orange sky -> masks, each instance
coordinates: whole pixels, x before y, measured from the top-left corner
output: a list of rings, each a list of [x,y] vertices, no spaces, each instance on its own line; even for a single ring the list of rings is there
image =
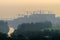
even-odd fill
[[[11,18],[12,19],[17,17],[17,14],[23,14],[20,12],[25,10],[26,7],[26,10],[30,10],[28,9],[32,10],[36,10],[41,9],[48,10],[54,13],[58,16],[60,16],[60,0],[0,0],[0,18],[3,19],[7,19],[5,18],[10,19]]]

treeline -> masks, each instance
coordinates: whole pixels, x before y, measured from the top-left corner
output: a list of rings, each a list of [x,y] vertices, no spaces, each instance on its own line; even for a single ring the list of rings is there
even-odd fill
[[[24,23],[20,25],[19,24],[17,30],[18,32],[21,31],[19,32],[30,31],[40,31],[42,29],[51,28],[52,27],[52,23],[49,21],[45,21],[45,22],[33,23]]]
[[[9,37],[6,33],[2,32],[4,31],[0,32],[0,40],[60,40],[60,31],[59,30],[55,30],[51,29],[53,30],[45,29],[46,28],[51,28],[52,27],[52,23],[48,21],[44,22],[36,23],[24,23],[20,25],[19,24],[17,30],[14,31],[11,35],[11,37]],[[3,24],[4,23],[4,25],[6,25],[5,22],[1,23],[3,22],[0,22],[0,24]],[[6,26],[0,25],[0,27],[6,27]],[[42,29],[43,29],[43,30],[42,31]]]
[[[6,34],[0,33],[0,40],[60,40],[60,31],[56,30],[55,31],[53,30],[49,31],[51,30],[43,30],[45,31],[35,32],[26,32],[26,34],[20,34],[16,35],[13,33],[12,32],[11,37],[7,37],[9,36]]]

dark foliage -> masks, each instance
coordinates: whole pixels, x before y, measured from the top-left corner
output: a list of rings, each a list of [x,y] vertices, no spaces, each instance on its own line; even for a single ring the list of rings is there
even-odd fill
[[[23,33],[21,34],[15,34],[13,33],[11,38],[13,39],[11,40],[60,40],[60,31],[57,30],[53,31],[55,30],[48,31],[50,30],[43,30],[45,31],[41,31],[37,32],[38,31],[32,32],[24,32],[24,35]]]
[[[45,30],[45,31],[36,32],[32,32],[28,33],[27,31],[27,34],[22,34],[14,35],[14,34],[13,32],[11,38],[10,36],[9,38],[7,34],[0,33],[0,40],[60,40],[60,31],[55,30],[57,31],[49,31]],[[29,35],[28,36],[28,34],[29,34]]]
[[[33,23],[24,23],[20,25],[18,25],[17,31],[19,32],[30,31],[40,31],[42,29],[51,28],[52,27],[52,23],[48,21],[45,21],[45,22]]]
[[[11,34],[11,37],[8,37],[8,35],[3,33],[0,33],[0,40],[60,40],[60,31],[58,30],[53,30],[45,29],[42,31],[27,31],[21,32],[20,29],[24,29],[25,31],[25,26],[27,29],[27,27],[31,27],[33,29],[35,27],[36,27],[35,30],[37,27],[41,27],[38,29],[43,28],[47,28],[52,27],[52,24],[51,23],[47,21],[48,22],[37,23],[33,24],[35,23],[28,24],[30,23],[25,24],[25,23],[21,25],[19,25],[17,30],[13,31],[15,32]],[[22,28],[23,26],[24,28]]]
[[[8,35],[3,33],[0,33],[0,40],[8,40]]]

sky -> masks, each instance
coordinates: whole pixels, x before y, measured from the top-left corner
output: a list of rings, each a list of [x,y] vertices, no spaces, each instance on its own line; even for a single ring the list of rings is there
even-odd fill
[[[57,15],[55,16],[60,16],[60,0],[0,0],[0,19],[13,19],[18,17],[18,14],[26,14],[21,12],[25,12],[27,10],[31,10],[29,11],[36,10],[41,10],[39,9],[51,11],[53,13]]]

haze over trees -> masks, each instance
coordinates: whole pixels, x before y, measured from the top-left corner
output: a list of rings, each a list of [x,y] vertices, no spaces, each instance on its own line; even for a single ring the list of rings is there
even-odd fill
[[[1,20],[0,21],[0,32],[2,33],[6,33],[6,35],[9,31],[9,29],[8,22]]]
[[[40,31],[42,29],[47,29],[52,27],[52,23],[48,21],[45,21],[45,22],[33,23],[24,23],[20,25],[18,25],[17,31],[20,32],[18,31],[22,32],[31,31]]]
[[[60,31],[58,30],[53,30],[53,29],[51,30],[47,29],[52,27],[52,23],[49,21],[44,21],[46,22],[33,23],[25,23],[18,25],[18,27],[11,35],[11,37],[8,36],[7,31],[6,34],[3,30],[2,28],[2,31],[4,32],[0,32],[0,40],[60,40]],[[0,26],[4,28],[4,27],[8,27],[7,22],[3,21],[0,21]],[[6,29],[5,29],[5,30],[9,31]],[[46,29],[45,30],[45,28],[46,28]],[[44,30],[41,30],[42,29]]]

